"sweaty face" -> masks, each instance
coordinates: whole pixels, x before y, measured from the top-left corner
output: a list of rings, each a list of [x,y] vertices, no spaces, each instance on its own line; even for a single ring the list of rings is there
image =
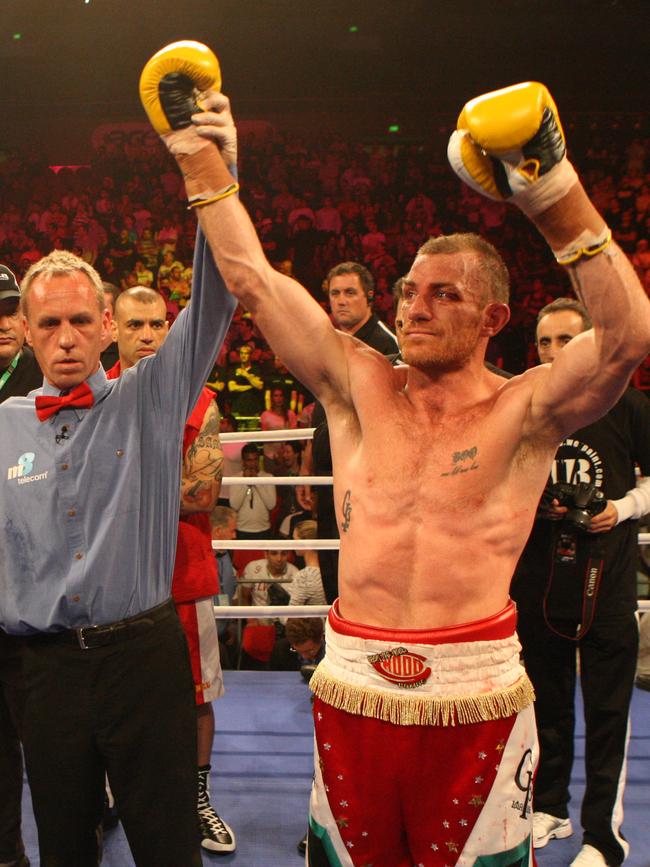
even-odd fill
[[[583,319],[575,310],[561,310],[544,315],[538,324],[536,334],[538,355],[541,363],[550,363],[555,360],[560,350],[573,338],[585,330]]]
[[[31,285],[28,304],[28,315],[24,320],[27,338],[34,350],[38,362],[47,381],[61,390],[69,389],[83,382],[98,369],[101,346],[108,333],[110,314],[106,309],[100,310],[95,289],[86,275],[81,272],[37,279]]]
[[[397,332],[403,359],[411,366],[425,370],[452,370],[461,368],[473,354],[480,340],[483,322],[482,312],[484,307],[483,292],[474,286],[472,261],[473,255],[459,254],[418,255],[404,281],[403,298],[399,307],[400,325]]]
[[[352,333],[362,326],[368,319],[371,313],[368,299],[364,292],[358,275],[353,273],[335,276],[330,280],[328,292],[333,321],[337,328]]]
[[[18,298],[0,301],[0,370],[8,367],[16,354],[23,347],[25,336],[22,313],[20,312]]]
[[[166,338],[169,327],[166,318],[166,307],[162,298],[150,304],[141,302],[134,298],[122,297],[119,302],[113,323],[113,336],[118,345],[119,356],[122,370],[130,368],[142,358],[155,354]]]

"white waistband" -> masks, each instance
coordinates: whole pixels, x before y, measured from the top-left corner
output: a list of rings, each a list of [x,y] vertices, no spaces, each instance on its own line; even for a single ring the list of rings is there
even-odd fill
[[[351,686],[376,688],[385,691],[445,697],[473,696],[507,689],[526,675],[520,661],[521,647],[516,634],[503,639],[437,644],[402,643],[344,635],[334,631],[328,623],[326,627],[326,655],[321,665],[323,673]]]

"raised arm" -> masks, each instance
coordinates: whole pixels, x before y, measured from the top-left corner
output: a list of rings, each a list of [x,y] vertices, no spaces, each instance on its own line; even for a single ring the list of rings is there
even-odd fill
[[[528,82],[478,97],[465,105],[447,150],[452,167],[466,183],[488,197],[513,202],[530,218],[549,244],[558,261],[568,269],[573,288],[590,313],[594,328],[570,341],[549,368],[543,368],[535,373],[527,434],[559,438],[602,416],[618,400],[634,370],[650,350],[650,304],[629,261],[611,238],[611,232],[588,198],[566,155],[565,139],[555,105],[544,85]]]
[[[274,270],[266,259],[250,218],[236,195],[238,185],[233,182],[233,169],[236,165],[236,132],[227,98],[220,93],[220,72],[218,62],[212,52],[200,43],[180,42],[161,50],[149,62],[148,87],[141,95],[150,120],[177,161],[184,178],[190,206],[197,210],[200,225],[209,243],[219,269],[229,289],[251,313],[273,349],[298,378],[324,402],[349,398],[349,391],[344,337],[336,332],[325,313],[300,284]]]

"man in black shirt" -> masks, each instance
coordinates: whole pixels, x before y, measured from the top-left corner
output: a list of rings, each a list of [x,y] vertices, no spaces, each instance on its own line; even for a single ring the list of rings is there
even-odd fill
[[[0,265],[0,403],[12,396],[24,396],[30,391],[41,386],[43,381],[42,374],[31,350],[24,345],[25,339],[22,314],[20,308],[20,292],[14,273],[4,265]]]
[[[572,833],[568,810],[575,718],[576,646],[580,657],[580,672],[586,727],[585,753],[586,787],[582,805],[583,847],[572,865],[580,867],[621,864],[630,847],[620,831],[628,733],[628,720],[637,656],[636,589],[637,519],[650,510],[650,477],[635,484],[635,463],[645,478],[650,476],[650,403],[641,393],[629,388],[605,416],[566,438],[556,453],[550,480],[554,483],[594,485],[606,498],[605,508],[590,519],[586,530],[577,529],[567,517],[567,506],[554,505],[538,516],[515,573],[510,594],[518,605],[518,629],[527,670],[535,688],[540,754],[534,797],[533,843],[536,849]],[[541,362],[551,362],[564,345],[591,325],[586,309],[572,299],[558,299],[539,311],[537,330],[537,347]]]
[[[327,276],[328,294],[333,322],[338,329],[355,337],[386,356],[394,356],[400,353],[396,337],[376,315],[371,307],[374,291],[374,280],[367,268],[357,262],[343,262],[331,269]],[[312,418],[312,423],[315,428],[312,447],[313,472],[317,475],[332,475],[332,462],[327,424],[322,406],[317,402]],[[337,538],[339,534],[334,509],[333,488],[325,486],[318,488],[318,511],[317,518],[319,538]],[[338,550],[324,550],[319,553],[320,568],[327,601],[332,603],[338,594]],[[307,468],[303,460],[302,472],[306,475]],[[310,455],[307,449],[306,459]]]
[[[327,276],[327,289],[333,322],[338,329],[355,337],[385,355],[395,354],[399,351],[395,335],[388,328],[374,313],[371,306],[374,293],[374,280],[367,268],[357,262],[343,262],[331,269]]]

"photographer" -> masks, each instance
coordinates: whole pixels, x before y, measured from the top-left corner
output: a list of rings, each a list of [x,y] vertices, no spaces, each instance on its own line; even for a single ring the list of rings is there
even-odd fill
[[[558,450],[538,516],[515,573],[511,593],[519,609],[518,629],[526,667],[535,688],[540,757],[534,796],[533,841],[536,849],[573,833],[568,813],[570,775],[573,760],[576,646],[580,656],[580,673],[586,728],[586,786],[581,815],[585,846],[580,867],[621,864],[629,848],[620,830],[628,732],[628,717],[637,657],[636,584],[637,519],[650,510],[650,479],[645,479],[635,488],[635,464],[644,476],[650,476],[650,402],[638,392],[628,389],[614,407],[602,418],[566,438]],[[537,348],[541,363],[551,362],[566,343],[592,326],[586,310],[576,301],[563,297],[541,309],[537,323]]]

